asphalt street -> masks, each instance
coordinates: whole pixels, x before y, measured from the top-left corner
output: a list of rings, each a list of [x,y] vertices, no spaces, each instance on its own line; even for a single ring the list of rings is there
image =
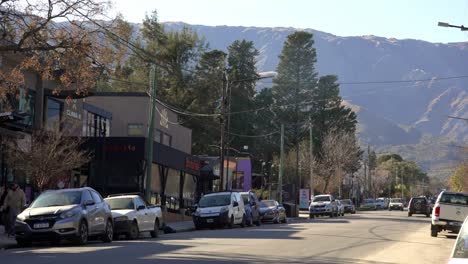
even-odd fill
[[[430,219],[423,216],[407,217],[406,212],[380,211],[377,212],[365,212],[338,218],[320,218],[312,220],[307,219],[299,220],[285,224],[266,224],[258,227],[206,230],[163,235],[155,239],[150,238],[131,241],[119,240],[109,244],[93,242],[88,245],[79,247],[65,244],[59,247],[53,247],[47,244],[36,245],[31,248],[15,248],[0,252],[0,263],[32,263],[36,264],[51,263],[81,264],[86,263],[172,263],[325,263],[414,263],[447,263],[456,235],[442,232],[437,238],[430,237]]]

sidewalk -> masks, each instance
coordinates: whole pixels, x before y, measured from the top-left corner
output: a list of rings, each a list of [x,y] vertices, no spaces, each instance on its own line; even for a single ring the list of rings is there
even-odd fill
[[[11,247],[16,245],[16,240],[12,238],[7,237],[6,233],[5,235],[4,226],[2,225],[0,225],[0,250],[2,249]]]

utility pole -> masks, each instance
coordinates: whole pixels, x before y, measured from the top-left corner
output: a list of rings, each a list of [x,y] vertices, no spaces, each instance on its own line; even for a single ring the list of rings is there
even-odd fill
[[[147,202],[151,204],[151,188],[152,172],[153,150],[154,128],[154,120],[156,104],[156,66],[152,63],[150,70],[149,76],[150,94],[150,103],[149,122],[146,145],[147,152],[146,153],[146,188],[145,193]]]
[[[364,164],[364,184],[365,192],[368,199],[369,196],[368,182],[367,173],[367,162],[365,159]]]
[[[281,124],[281,134],[280,157],[280,161],[278,177],[278,182],[277,191],[279,196],[278,201],[281,205],[282,203],[282,184],[283,186],[282,182],[284,167],[284,124]]]
[[[220,127],[221,125],[220,151],[220,183],[219,190],[225,190],[224,165],[224,161],[225,157],[224,158],[225,140],[225,125],[226,97],[226,89],[228,85],[228,77],[226,71],[224,71],[223,74],[223,80],[222,95],[221,106]]]
[[[310,190],[311,188],[310,195],[313,196],[314,196],[314,180],[313,169],[314,165],[313,154],[313,136],[312,123],[310,117],[309,118],[309,133],[310,141],[309,146],[310,158],[309,162],[310,166]]]

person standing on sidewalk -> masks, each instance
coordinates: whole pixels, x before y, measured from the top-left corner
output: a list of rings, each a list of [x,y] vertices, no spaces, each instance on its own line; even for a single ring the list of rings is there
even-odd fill
[[[3,208],[8,211],[6,230],[10,236],[14,236],[15,234],[14,226],[17,215],[22,211],[25,205],[26,199],[25,194],[21,188],[15,183],[12,183],[9,190],[4,203]]]

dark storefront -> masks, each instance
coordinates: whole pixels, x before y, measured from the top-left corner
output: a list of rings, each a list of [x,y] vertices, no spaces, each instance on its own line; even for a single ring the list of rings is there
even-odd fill
[[[103,137],[99,138],[87,138],[85,145],[85,149],[89,150],[92,154],[93,158],[88,167],[87,176],[80,176],[81,180],[76,179],[73,185],[86,185],[94,188],[104,195],[118,193],[139,192],[143,193],[145,188],[145,169],[146,165],[145,154],[145,146],[146,138],[140,137]],[[200,159],[183,152],[154,141],[153,169],[158,171],[153,172],[152,183],[152,191],[154,195],[158,197],[156,201],[166,205],[170,208],[177,209],[184,206],[184,200],[186,205],[197,197],[200,174]],[[194,186],[193,190],[184,186],[187,182],[194,181]],[[171,205],[174,203],[178,205]]]

